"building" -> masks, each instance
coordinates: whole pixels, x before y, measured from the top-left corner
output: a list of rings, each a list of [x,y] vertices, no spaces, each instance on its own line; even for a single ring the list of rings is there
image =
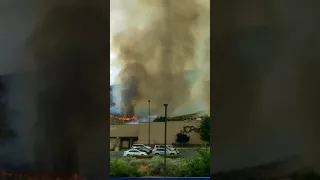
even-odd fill
[[[134,124],[114,125],[110,125],[110,149],[120,148],[129,148],[133,143],[149,144],[149,122],[144,123]],[[167,144],[175,144],[176,137],[177,133],[183,132],[190,136],[190,141],[187,143],[192,145],[203,144],[199,134],[200,130],[200,120],[192,120],[190,121],[167,121]],[[150,125],[150,145],[159,144],[164,144],[164,134],[165,122],[151,122]]]

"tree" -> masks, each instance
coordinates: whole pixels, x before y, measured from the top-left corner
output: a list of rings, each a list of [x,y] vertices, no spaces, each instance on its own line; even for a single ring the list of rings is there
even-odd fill
[[[202,140],[208,143],[210,143],[210,117],[206,115],[207,116],[203,116],[201,121],[200,130],[200,136]]]
[[[185,144],[189,142],[190,138],[190,137],[185,134],[186,133],[181,132],[177,134],[176,137],[176,142],[180,144]]]
[[[181,168],[180,166],[180,170],[181,176],[186,177],[209,177],[210,175],[210,149],[202,150],[203,149],[199,150],[198,150],[197,154],[191,158],[185,159],[183,164]]]
[[[165,122],[165,117],[161,116],[157,117],[152,121],[155,122]]]

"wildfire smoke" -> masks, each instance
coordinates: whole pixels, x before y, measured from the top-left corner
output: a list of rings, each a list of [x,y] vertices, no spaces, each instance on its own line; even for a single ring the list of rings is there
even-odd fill
[[[122,91],[122,103],[132,105],[135,111],[145,106],[145,102],[150,98],[154,104],[159,104],[159,107],[153,107],[153,112],[157,113],[162,111],[162,103],[169,103],[171,108],[168,109],[168,113],[174,113],[175,109],[183,106],[194,98],[203,99],[206,105],[206,111],[209,112],[209,87],[205,85],[209,78],[210,67],[209,48],[209,40],[210,17],[209,0],[190,0],[186,1],[178,0],[174,1],[160,0],[147,1],[143,0],[133,0],[129,2],[120,0],[111,0],[111,28],[110,41],[113,57],[113,59],[116,55],[116,65],[110,67],[112,68],[120,68],[118,79],[121,83],[127,84],[125,90]],[[191,69],[195,71],[195,81],[186,84],[184,72]],[[191,110],[186,108],[186,112]]]

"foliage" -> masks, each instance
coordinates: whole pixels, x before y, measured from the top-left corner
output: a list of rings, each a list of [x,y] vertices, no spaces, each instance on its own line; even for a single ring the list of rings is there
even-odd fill
[[[181,172],[184,177],[209,177],[210,175],[210,149],[205,149],[207,150],[199,150],[194,158],[186,159],[182,167]]]
[[[153,121],[154,122],[165,122],[165,117],[161,116],[156,117]]]
[[[184,121],[184,117],[180,116],[181,117],[173,117],[168,119],[168,121]]]
[[[138,171],[139,163],[129,163],[127,162],[131,162],[130,159],[119,158],[115,158],[110,160],[110,177],[140,177],[140,172]]]
[[[115,118],[110,118],[110,125],[122,125],[128,123],[127,121],[123,121]]]
[[[148,163],[147,170],[146,168],[145,175],[152,176],[163,176],[165,175],[164,166],[164,158],[161,156],[154,156]],[[181,167],[181,164],[179,160],[167,159],[166,162],[166,167],[167,173],[166,175],[170,177],[179,177],[181,176],[180,169],[181,171],[180,165]]]
[[[110,163],[110,177],[128,177],[151,176],[164,176],[164,160],[163,156],[153,156],[152,158],[147,160],[145,159],[140,159],[133,157],[127,157],[112,159]],[[199,150],[195,156],[189,159],[169,158],[166,160],[166,164],[167,176],[172,177],[205,177],[210,175],[210,148],[205,150]]]
[[[181,132],[177,134],[176,137],[176,142],[179,143],[184,144],[189,142],[190,138],[190,137],[185,134]]]
[[[184,121],[184,118],[182,117],[167,117],[167,121]],[[165,117],[161,116],[159,116],[155,118],[153,122],[165,122]]]
[[[200,130],[200,136],[202,140],[208,143],[210,143],[210,117],[208,116],[203,116],[201,121]]]

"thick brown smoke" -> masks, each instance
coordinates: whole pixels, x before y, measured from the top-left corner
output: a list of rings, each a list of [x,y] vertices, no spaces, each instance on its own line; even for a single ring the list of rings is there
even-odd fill
[[[136,83],[130,82],[131,88],[134,88],[136,92],[130,94],[122,93],[122,103],[131,104],[138,110],[140,106],[144,106],[149,98],[155,106],[153,112],[162,112],[163,107],[162,104],[169,103],[169,114],[174,113],[176,109],[184,105],[195,97],[206,100],[206,110],[209,110],[209,86],[204,86],[209,79],[209,67],[210,59],[208,55],[210,45],[209,44],[209,0],[203,0],[199,1],[193,0],[178,0],[174,1],[160,0],[147,1],[141,0],[136,0],[130,4],[117,0],[111,2],[111,19],[117,19],[120,21],[114,27],[111,21],[111,49],[116,52],[118,60],[122,67],[119,79],[122,83],[130,81],[129,79],[134,78]],[[184,71],[191,70],[195,70],[195,80],[191,83],[186,83]],[[206,88],[206,92],[202,91]]]

